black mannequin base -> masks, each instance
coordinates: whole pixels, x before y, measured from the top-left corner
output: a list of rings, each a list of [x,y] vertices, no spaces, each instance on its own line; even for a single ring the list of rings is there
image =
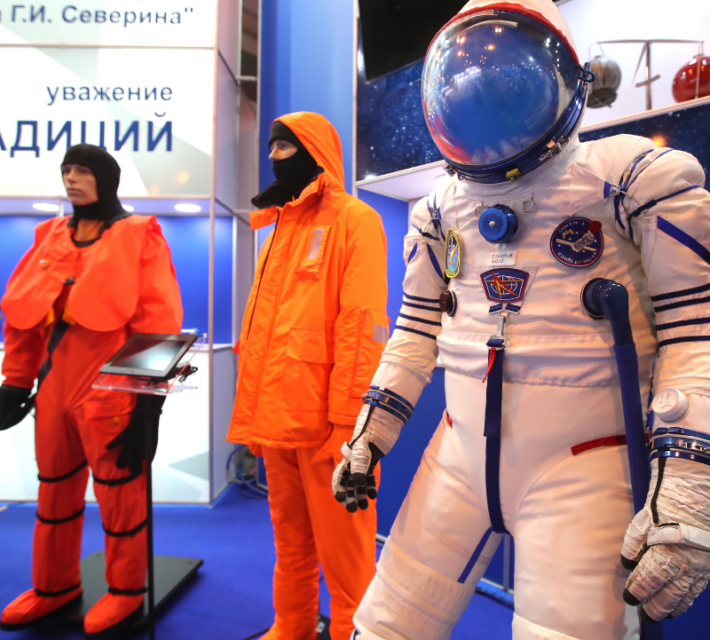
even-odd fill
[[[155,555],[154,559],[155,565],[155,608],[158,613],[178,591],[181,587],[196,577],[198,569],[203,565],[202,559],[165,556]],[[107,593],[108,587],[104,578],[105,570],[104,551],[98,551],[81,560],[81,569],[83,592],[83,597],[72,606],[62,612],[62,617],[72,621],[81,621],[92,606]],[[134,627],[142,626],[146,621],[147,613],[147,601],[142,614],[134,623]]]

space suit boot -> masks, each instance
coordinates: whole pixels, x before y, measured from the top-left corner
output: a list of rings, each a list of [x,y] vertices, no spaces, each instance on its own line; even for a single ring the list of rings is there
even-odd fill
[[[142,616],[144,595],[115,595],[107,592],[89,611],[84,618],[84,629],[87,637],[95,638],[106,637],[115,633],[119,630],[127,627]]]
[[[59,596],[49,596],[41,595],[34,589],[30,589],[19,596],[5,607],[0,618],[0,629],[7,631],[17,630],[30,627],[45,617],[57,612],[70,605],[82,596],[81,585],[76,585],[73,589]]]

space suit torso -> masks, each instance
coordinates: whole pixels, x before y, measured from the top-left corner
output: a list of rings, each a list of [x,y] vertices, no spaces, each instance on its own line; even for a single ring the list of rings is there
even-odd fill
[[[585,283],[598,276],[618,281],[628,289],[631,322],[640,362],[640,376],[645,386],[651,383],[658,340],[665,348],[656,367],[657,384],[670,385],[669,361],[677,361],[679,351],[691,351],[698,364],[691,384],[708,378],[701,363],[703,348],[693,337],[704,333],[704,324],[677,324],[700,314],[703,291],[682,293],[707,284],[710,268],[703,258],[676,238],[658,229],[659,218],[702,243],[710,233],[710,220],[705,220],[710,199],[703,188],[704,174],[696,159],[682,152],[657,148],[651,140],[630,136],[619,136],[585,144],[571,143],[560,156],[526,180],[505,185],[478,185],[452,177],[442,179],[434,192],[415,207],[404,253],[408,265],[404,285],[405,305],[397,326],[405,331],[396,333],[385,351],[385,359],[408,362],[427,376],[438,354],[445,370],[482,380],[488,368],[488,339],[497,332],[499,314],[507,315],[504,381],[564,387],[607,387],[619,384],[609,324],[592,318],[581,308],[580,295]],[[486,207],[505,204],[518,213],[520,227],[511,242],[491,245],[480,233],[477,219]],[[420,305],[434,307],[433,301],[447,288],[456,295],[457,307],[454,314],[441,316],[441,328],[421,323],[439,319],[438,312],[410,307],[412,297],[430,301]],[[446,282],[447,236],[451,229],[459,237],[461,255],[459,273]],[[669,309],[656,303],[660,331],[657,337],[653,298],[693,302]],[[593,220],[601,224],[600,230],[573,246]]]

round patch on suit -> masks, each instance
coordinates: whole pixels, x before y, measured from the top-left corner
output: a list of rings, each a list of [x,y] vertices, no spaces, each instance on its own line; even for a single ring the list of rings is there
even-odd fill
[[[594,265],[601,257],[604,247],[604,240],[601,222],[581,217],[573,217],[560,224],[553,233],[550,242],[550,249],[554,257],[561,263],[574,268],[582,268]]]

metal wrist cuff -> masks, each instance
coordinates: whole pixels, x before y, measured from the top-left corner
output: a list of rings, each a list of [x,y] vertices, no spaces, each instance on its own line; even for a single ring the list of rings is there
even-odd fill
[[[650,459],[652,460],[662,458],[674,458],[687,460],[701,463],[710,466],[710,455],[697,452],[679,450],[661,449],[663,450],[656,449],[651,451]]]
[[[699,440],[687,437],[671,436],[655,436],[651,442],[651,451],[673,450],[688,451],[710,457],[710,441],[706,440]]]
[[[399,418],[405,422],[411,417],[413,410],[413,406],[403,397],[382,387],[372,386],[366,393],[363,398],[365,404],[380,408]]]
[[[675,427],[664,425],[653,430],[651,437],[653,439],[666,436],[671,436],[691,438],[702,441],[707,441],[710,445],[710,434],[698,431],[691,430],[683,427]]]

